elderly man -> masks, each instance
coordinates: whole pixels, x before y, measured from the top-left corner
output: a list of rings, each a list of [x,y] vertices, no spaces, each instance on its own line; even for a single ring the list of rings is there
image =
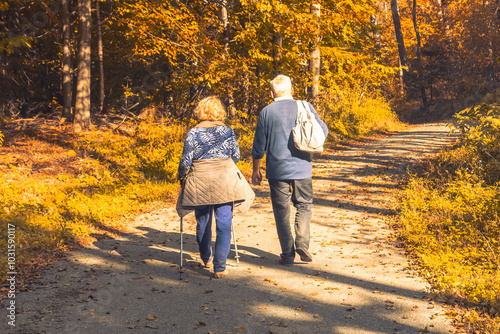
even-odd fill
[[[293,91],[290,78],[283,75],[279,75],[270,82],[272,96],[275,101],[263,109],[260,113],[255,134],[252,153],[253,161],[253,168],[252,183],[256,185],[261,183],[262,177],[260,170],[261,160],[266,152],[266,176],[269,182],[273,209],[277,231],[282,251],[279,263],[285,265],[294,264],[295,252],[299,254],[301,261],[309,262],[313,260],[309,251],[311,211],[313,199],[311,154],[295,148],[292,136],[292,130],[295,125],[298,109],[297,102],[292,98]],[[292,233],[290,223],[290,199],[297,210],[295,217],[295,241]],[[313,107],[309,104],[310,109],[327,136],[328,129]]]

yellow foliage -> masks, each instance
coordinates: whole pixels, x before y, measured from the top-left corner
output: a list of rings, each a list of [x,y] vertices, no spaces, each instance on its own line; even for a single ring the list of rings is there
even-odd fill
[[[371,134],[388,132],[400,129],[402,125],[388,103],[384,98],[355,89],[345,89],[336,91],[330,88],[330,94],[325,94],[326,97],[322,102],[320,107],[323,112],[320,111],[332,134],[331,139],[340,138],[357,138]]]
[[[454,300],[460,300],[482,311],[468,318],[472,327],[496,329],[487,333],[498,333],[500,330],[498,318],[491,318],[487,321],[490,316],[499,317],[500,307],[500,183],[492,184],[488,182],[487,170],[480,168],[481,156],[473,146],[463,145],[442,153],[435,159],[425,162],[419,174],[411,176],[406,188],[401,193],[400,211],[401,211],[399,232],[409,251],[415,254],[423,274],[429,278],[436,293]]]

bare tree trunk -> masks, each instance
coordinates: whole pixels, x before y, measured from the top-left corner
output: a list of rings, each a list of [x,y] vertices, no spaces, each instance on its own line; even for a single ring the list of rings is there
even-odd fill
[[[489,1],[485,0],[483,3],[486,13],[492,12],[492,15],[488,15],[487,27],[488,27],[487,33],[488,35],[488,57],[489,63],[486,70],[486,75],[487,87],[488,91],[491,91],[499,85],[495,81],[495,65],[497,61],[495,56],[494,47],[493,36],[497,29],[498,29],[497,24],[499,18],[498,14],[499,10],[499,1],[497,0],[495,4]],[[492,6],[492,11],[487,7]]]
[[[450,28],[448,20],[447,15],[446,5],[442,2],[444,2],[444,0],[438,0],[438,14],[440,21],[441,24],[447,37],[449,36],[449,32]]]
[[[70,20],[69,7],[68,0],[61,0],[62,10],[62,21],[63,47],[62,70],[62,85],[63,107],[63,117],[70,118],[72,114],[71,105],[72,107],[72,64],[71,57]]]
[[[371,15],[370,18],[370,22],[373,26],[374,29],[373,34],[373,39],[375,43],[376,48],[379,49],[381,48],[380,37],[379,25],[377,19],[375,15]]]
[[[97,23],[98,53],[99,75],[99,111],[101,114],[104,110],[105,94],[105,88],[104,67],[104,61],[103,59],[104,55],[103,49],[102,28],[102,24],[100,18],[100,0],[96,0],[96,19]]]
[[[320,48],[321,36],[319,32],[319,24],[321,16],[321,6],[319,0],[311,4],[311,13],[317,22],[318,29],[317,29],[315,41],[313,43],[310,50],[310,69],[312,76],[311,102],[316,106],[318,106],[319,94],[320,63],[321,59]]]
[[[417,41],[417,72],[418,80],[420,87],[421,95],[423,106],[424,111],[429,111],[429,105],[426,94],[424,81],[422,61],[421,52],[421,39],[417,21],[416,11],[417,7],[417,3],[416,0],[413,0],[412,13],[412,18],[415,32]]]
[[[80,39],[78,63],[78,75],[75,110],[73,124],[74,131],[78,132],[84,129],[89,129],[91,121],[90,110],[91,58],[91,0],[79,0],[78,2],[80,22]]]
[[[248,114],[250,110],[249,106],[250,94],[250,83],[248,77],[249,76],[248,71],[244,71],[243,76],[243,86],[244,94],[243,103],[243,107],[242,109],[243,113]]]
[[[399,10],[397,0],[391,0],[391,8],[393,19],[395,31],[396,38],[398,46],[399,57],[400,69],[400,79],[403,84],[402,88],[402,92],[404,95],[404,90],[408,85],[408,73],[407,69],[408,63],[407,55],[405,47],[399,15]]]
[[[221,0],[221,18],[223,25],[224,41],[224,45],[225,55],[229,57],[230,30],[230,26],[228,12],[229,0]],[[229,114],[233,117],[236,115],[235,108],[234,96],[232,91],[233,85],[230,84],[228,89],[228,108]]]
[[[280,74],[281,74],[281,60],[282,54],[281,50],[282,46],[282,34],[278,32],[275,29],[272,42],[273,46],[273,76],[275,77]]]

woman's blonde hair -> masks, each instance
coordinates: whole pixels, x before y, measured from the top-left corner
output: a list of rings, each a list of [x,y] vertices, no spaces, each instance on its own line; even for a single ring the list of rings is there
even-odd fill
[[[226,116],[226,110],[224,105],[218,97],[214,96],[210,96],[201,100],[198,104],[194,110],[195,117],[201,121],[223,121]]]

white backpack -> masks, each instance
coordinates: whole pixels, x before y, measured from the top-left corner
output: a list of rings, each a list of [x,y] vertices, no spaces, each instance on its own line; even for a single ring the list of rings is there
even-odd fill
[[[307,102],[303,101],[296,101],[298,108],[296,123],[292,131],[295,147],[301,151],[310,152],[322,152],[324,143],[326,138],[323,130],[311,111]]]

